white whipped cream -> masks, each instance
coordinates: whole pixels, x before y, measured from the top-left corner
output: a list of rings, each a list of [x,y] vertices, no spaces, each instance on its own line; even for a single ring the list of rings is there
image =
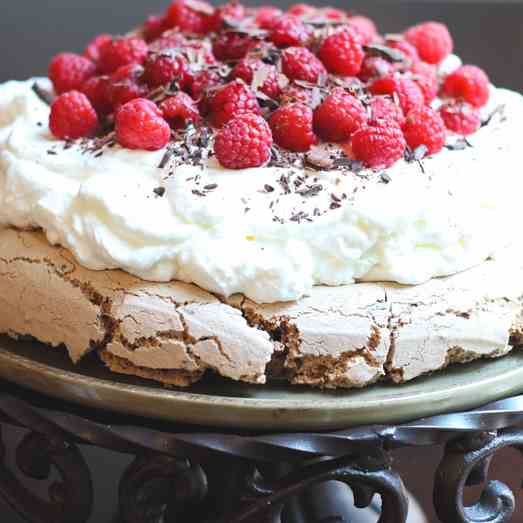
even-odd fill
[[[522,187],[521,138],[523,131],[523,97],[513,92],[494,88],[487,112],[500,104],[506,104],[506,121],[496,118],[470,138],[471,147],[461,150],[446,150],[423,162],[424,173],[417,162],[399,162],[387,172],[390,183],[378,182],[380,173],[345,174],[341,172],[296,171],[290,174],[291,194],[277,181],[290,170],[272,167],[237,171],[224,170],[211,159],[205,169],[188,165],[158,169],[164,151],[152,153],[124,150],[118,146],[104,149],[102,157],[75,144],[68,148],[51,136],[48,126],[49,108],[33,93],[30,82],[9,82],[0,86],[0,225],[24,228],[43,228],[50,242],[68,247],[85,267],[96,270],[121,268],[141,278],[154,281],[184,280],[221,295],[241,293],[258,302],[292,301],[308,293],[314,284],[339,285],[361,280],[385,280],[414,285],[434,277],[452,274],[482,262],[516,236],[517,212]],[[320,184],[324,189],[313,197],[296,193],[294,183],[299,176],[306,177],[305,185]],[[154,193],[157,187],[166,188],[163,197]]]

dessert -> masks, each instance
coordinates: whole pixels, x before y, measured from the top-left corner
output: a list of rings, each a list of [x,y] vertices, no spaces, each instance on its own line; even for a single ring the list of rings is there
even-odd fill
[[[276,7],[249,8],[233,3],[216,8],[198,0],[175,0],[164,15],[151,18],[127,36],[98,35],[82,54],[62,53],[51,60],[48,77],[0,85],[0,227],[0,289],[3,303],[0,330],[14,336],[28,334],[52,345],[65,344],[75,362],[94,349],[111,369],[178,385],[190,385],[210,369],[233,379],[262,383],[275,374],[296,382],[326,387],[364,386],[387,376],[399,383],[458,361],[503,355],[520,341],[521,266],[505,252],[514,252],[521,173],[518,165],[519,139],[523,124],[523,100],[520,94],[492,86],[485,72],[453,55],[453,40],[443,23],[421,23],[399,35],[379,35],[371,20],[334,9],[297,5],[279,17]]]

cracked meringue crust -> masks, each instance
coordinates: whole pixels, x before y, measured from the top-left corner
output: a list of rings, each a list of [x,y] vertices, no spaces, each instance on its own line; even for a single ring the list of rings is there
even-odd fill
[[[452,363],[502,356],[523,342],[523,261],[509,251],[468,271],[413,287],[394,284],[363,283],[338,287],[315,287],[309,297],[293,302],[260,305],[238,294],[224,301],[193,285],[178,282],[163,284],[146,282],[121,271],[91,271],[80,266],[66,249],[49,245],[42,232],[19,231],[10,228],[0,231],[0,331],[14,337],[29,335],[51,346],[66,346],[72,360],[77,363],[88,352],[95,351],[112,371],[155,380],[167,385],[188,386],[212,371],[231,379],[259,384],[276,377],[298,384],[327,388],[363,387],[384,379],[400,383],[443,368]]]

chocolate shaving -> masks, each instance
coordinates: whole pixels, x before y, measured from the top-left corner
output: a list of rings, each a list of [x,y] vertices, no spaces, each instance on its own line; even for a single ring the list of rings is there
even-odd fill
[[[53,103],[54,99],[54,97],[51,92],[48,91],[41,87],[38,83],[39,82],[35,82],[32,86],[32,89],[42,102],[49,106]]]
[[[401,63],[407,61],[405,55],[399,50],[382,45],[376,44],[370,45],[364,45],[363,48],[368,54],[373,56],[377,56],[394,63]]]
[[[153,190],[154,194],[158,196],[159,197],[163,197],[166,191],[167,190],[163,187],[158,187],[154,189]]]
[[[218,186],[218,184],[214,183],[213,184],[209,184],[204,186],[204,190],[208,191],[212,191],[216,189]]]
[[[265,183],[264,188],[267,193],[270,193],[274,191],[275,190],[274,187],[268,184],[266,184]]]
[[[308,186],[304,189],[297,191],[298,194],[304,197],[312,197],[318,195],[323,189],[323,185],[319,184],[313,184],[315,185]]]
[[[505,118],[505,113],[506,105],[502,104],[496,107],[481,124],[482,127],[489,125],[495,116],[499,114],[501,122],[502,121],[504,121],[506,117]]]
[[[161,161],[158,166],[159,170],[165,168],[171,159],[174,153],[174,151],[171,147],[167,147],[167,148],[163,156]]]
[[[383,183],[388,184],[391,180],[390,176],[385,172],[381,172],[380,174],[380,178]]]

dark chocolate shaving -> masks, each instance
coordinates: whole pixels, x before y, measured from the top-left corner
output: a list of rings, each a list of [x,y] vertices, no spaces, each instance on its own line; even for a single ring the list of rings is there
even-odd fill
[[[364,45],[363,48],[368,54],[373,56],[377,56],[394,63],[401,63],[407,61],[405,55],[400,51],[396,49],[387,46],[376,44],[370,45]]]
[[[163,187],[158,187],[154,189],[153,190],[154,194],[158,196],[159,197],[163,197],[166,191],[167,190]]]
[[[37,83],[39,82],[35,82],[32,86],[32,89],[42,102],[49,106],[53,103],[54,99],[54,97],[51,92],[50,92],[43,88]]]

